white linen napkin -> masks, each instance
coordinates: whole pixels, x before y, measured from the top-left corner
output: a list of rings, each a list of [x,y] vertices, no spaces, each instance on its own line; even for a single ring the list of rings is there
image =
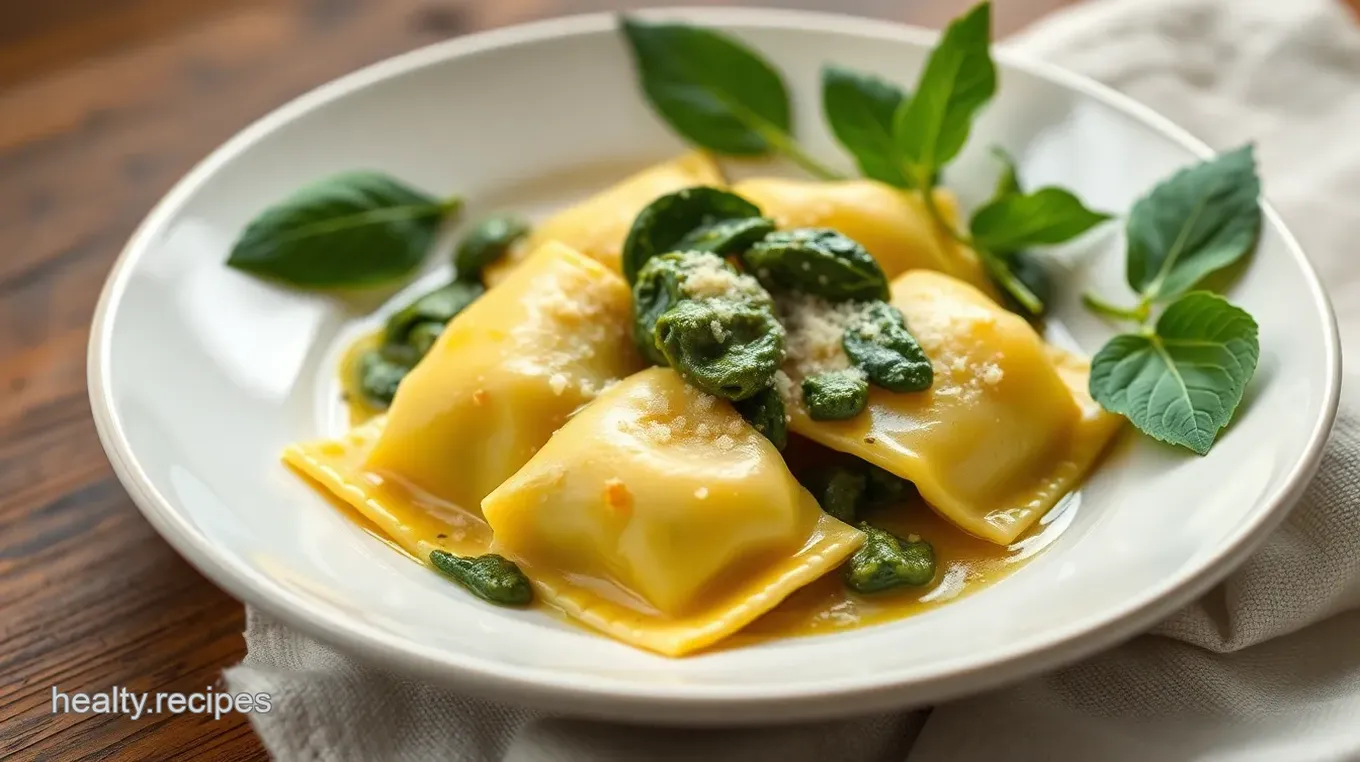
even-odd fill
[[[267,749],[279,760],[580,762],[600,760],[726,760],[942,762],[961,760],[1184,760],[1302,762],[1360,759],[1360,387],[1351,386],[1319,474],[1298,507],[1255,556],[1203,599],[1134,641],[1072,667],[1009,688],[920,711],[789,727],[711,730],[656,729],[550,717],[464,697],[362,664],[249,610],[246,637],[249,656],[225,675],[230,690],[270,693],[275,710],[250,716]],[[1360,213],[1360,25],[1334,0],[1102,0],[1053,17],[1011,43],[1011,47],[1082,71],[1142,100],[1220,149],[1255,139],[1269,196],[1318,266],[1335,302],[1347,350],[1360,343]]]

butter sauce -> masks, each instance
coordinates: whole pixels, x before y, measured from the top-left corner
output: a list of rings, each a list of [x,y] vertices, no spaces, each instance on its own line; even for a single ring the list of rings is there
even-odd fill
[[[864,519],[902,536],[917,534],[934,545],[938,568],[935,580],[927,587],[866,596],[846,590],[838,570],[827,574],[791,594],[782,603],[734,635],[720,642],[715,648],[737,647],[780,638],[826,634],[889,622],[925,612],[995,584],[1052,544],[1073,521],[1080,504],[1080,492],[1070,493],[1027,532],[1007,547],[969,536],[939,516],[917,495],[902,504],[876,509]],[[390,521],[399,529],[390,535],[341,499],[331,498],[339,510],[359,527],[428,567],[428,551],[439,548],[464,556],[493,552],[491,530],[479,515],[438,499],[391,475],[365,473],[366,489],[382,504],[390,507]],[[375,335],[358,339],[345,356],[341,374],[352,423],[357,427],[381,412],[363,403],[352,368],[353,359],[375,344]],[[797,437],[785,454],[795,472],[812,464],[833,462],[845,457]],[[568,623],[584,626],[551,606],[540,606]],[[362,464],[367,447],[346,453],[346,458]],[[598,590],[614,586],[610,580],[589,580],[590,586]],[[633,598],[627,591],[619,590],[614,598]]]

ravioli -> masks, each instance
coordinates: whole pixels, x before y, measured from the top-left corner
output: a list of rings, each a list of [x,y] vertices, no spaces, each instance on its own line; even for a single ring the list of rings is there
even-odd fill
[[[479,516],[423,493],[411,490],[399,481],[391,481],[365,469],[365,462],[385,428],[386,416],[378,416],[336,439],[293,444],[284,450],[284,461],[346,503],[375,528],[380,537],[427,565],[430,551],[437,549],[468,555],[479,555],[486,552],[491,542],[491,530]]]
[[[557,242],[543,244],[504,283],[489,291],[451,321],[429,352],[401,383],[387,415],[387,423],[364,467],[381,478],[402,482],[433,497],[475,512],[482,498],[522,466],[571,413],[611,383],[642,367],[629,339],[630,295],[624,280],[597,262]]]
[[[725,180],[713,158],[702,151],[695,151],[646,169],[575,205],[559,212],[536,226],[527,240],[502,260],[485,269],[484,277],[488,285],[498,284],[522,261],[523,255],[550,241],[561,242],[602,263],[615,272],[621,272],[620,258],[623,243],[637,214],[659,196],[697,185],[722,186]]]
[[[875,180],[859,179],[828,182],[775,178],[757,178],[736,183],[731,191],[753,202],[782,229],[801,227],[825,227],[835,229],[864,246],[874,257],[889,278],[912,269],[930,269],[953,275],[991,293],[992,287],[975,253],[952,239],[931,220],[919,193],[901,190]],[[937,188],[934,198],[951,224],[957,221],[957,202],[950,192]]]
[[[738,630],[797,589],[834,568],[864,541],[861,532],[823,513],[813,497],[794,479],[777,450],[725,402],[695,390],[669,368],[652,368],[625,379],[578,413],[517,473],[482,500],[482,512],[494,532],[496,550],[519,563],[544,598],[573,617],[624,642],[676,657],[703,647]]]
[[[872,387],[866,412],[845,421],[812,421],[799,401],[790,405],[791,429],[832,449],[852,454],[909,480],[936,511],[963,530],[994,543],[1010,544],[1079,482],[1119,426],[1119,418],[1102,410],[1086,392],[1089,367],[1084,359],[1048,345],[1024,319],[1004,309],[974,287],[940,273],[917,269],[898,277],[892,284],[892,299],[934,366],[934,384],[928,391],[898,394]],[[789,361],[785,370],[793,382],[785,394],[796,399],[800,377],[813,370],[806,363],[826,360],[801,351],[802,361]],[[795,334],[791,348],[814,343]]]

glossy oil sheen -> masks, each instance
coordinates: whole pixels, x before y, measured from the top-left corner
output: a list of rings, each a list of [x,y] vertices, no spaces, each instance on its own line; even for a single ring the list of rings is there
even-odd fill
[[[338,499],[334,502],[345,517],[426,567],[430,550],[440,549],[466,556],[496,551],[517,559],[535,582],[546,609],[568,619],[587,606],[594,611],[587,624],[661,652],[687,653],[715,642],[711,626],[713,605],[722,605],[723,597],[699,599],[698,605],[663,611],[653,601],[597,563],[607,548],[575,543],[585,554],[579,561],[536,554],[531,543],[516,538],[518,533],[535,532],[531,515],[521,516],[521,527],[501,525],[502,543],[494,543],[491,529],[480,515],[444,501],[404,482],[366,472],[363,465],[384,420],[377,418],[334,441],[308,443],[289,448],[284,457],[292,467]],[[970,595],[1004,578],[1054,541],[1073,520],[1079,500],[1076,493],[1046,517],[1032,533],[1006,548],[967,535],[940,518],[918,499],[876,510],[870,518],[876,524],[904,536],[915,534],[933,543],[939,567],[935,580],[926,587],[866,596],[850,593],[832,566],[817,569],[819,577],[779,601],[758,619],[750,611],[722,622],[717,634],[735,634],[718,647],[733,648],[773,639],[825,634],[894,621]],[[713,485],[714,494],[705,496],[726,512],[711,474],[702,469],[687,479],[669,468],[666,480],[651,476],[652,488],[681,494],[698,483]],[[828,457],[817,446],[805,441],[795,443],[795,462],[802,466]],[[683,392],[664,378],[635,381],[633,388],[654,397],[667,389]],[[652,584],[668,584],[684,568],[684,560],[660,558],[666,567]],[[539,481],[533,465],[504,488],[509,494],[524,494],[518,483]],[[705,585],[706,589],[742,593],[736,577]],[[643,636],[633,634],[640,617],[652,620]],[[601,476],[577,475],[577,483],[600,485]],[[634,490],[649,488],[632,468]],[[812,520],[830,528],[840,524],[826,516]],[[543,505],[536,499],[518,501],[521,506]],[[560,522],[562,505],[552,504],[554,516]],[[571,449],[577,444],[569,434],[562,446]],[[634,496],[653,501],[659,496],[645,493]],[[791,550],[807,543],[803,538],[792,542]],[[568,498],[560,492],[553,496],[556,504]],[[457,587],[449,587],[449,595],[464,595]],[[671,372],[658,369],[644,375],[665,375]],[[492,497],[491,502],[504,504],[511,500]],[[549,452],[550,464],[561,459]],[[642,548],[649,557],[657,552]]]
[[[925,270],[914,270],[899,276],[892,284],[892,300],[935,368],[931,389],[903,395],[872,388],[864,413],[844,421],[813,421],[801,403],[791,406],[790,429],[829,448],[857,456],[912,482],[935,509],[966,532],[1001,545],[1011,544],[1065,494],[1074,489],[1116,432],[1122,419],[1102,411],[1087,392],[1088,367],[1084,358],[1051,346],[1021,316],[1005,310],[980,291],[953,277]],[[786,367],[796,386],[803,378],[791,363]]]

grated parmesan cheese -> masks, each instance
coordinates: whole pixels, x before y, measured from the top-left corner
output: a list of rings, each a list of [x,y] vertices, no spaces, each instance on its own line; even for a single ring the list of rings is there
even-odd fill
[[[962,404],[970,404],[988,388],[1001,383],[1005,376],[1003,368],[1004,358],[1000,353],[985,354],[985,345],[980,337],[991,335],[998,318],[993,311],[983,306],[951,304],[949,309],[940,309],[929,303],[919,303],[914,306],[909,323],[911,330],[932,362],[935,378],[931,393],[938,397],[956,399]]]
[[[703,447],[729,451],[761,436],[728,406],[719,406],[719,399],[685,384],[682,399],[645,394],[645,389],[636,389],[629,397],[637,403],[638,415],[634,418],[626,418],[618,421],[619,430],[653,444],[664,445],[680,440]]]
[[[620,292],[615,284],[583,272],[564,272],[558,271],[535,279],[522,303],[527,317],[510,331],[511,346],[506,353],[506,366],[520,373],[544,376],[553,393],[560,396],[573,387],[586,399],[591,399],[601,391],[577,376],[582,364],[596,355],[596,348],[627,340],[628,327],[612,316],[620,310]]]
[[[726,341],[728,333],[717,319],[710,321],[709,327],[714,338],[720,344]]]
[[[787,332],[786,349],[788,364],[795,375],[801,378],[828,371],[849,368],[850,363],[842,348],[841,341],[845,330],[857,316],[860,310],[859,302],[845,302],[832,304],[821,298],[801,293],[781,295],[777,303],[780,318]]]
[[[713,254],[696,254],[691,255],[698,264],[688,271],[680,287],[690,298],[713,298],[726,297],[733,298],[760,294],[761,288],[756,280],[748,275],[737,273],[727,266],[723,259]]]

